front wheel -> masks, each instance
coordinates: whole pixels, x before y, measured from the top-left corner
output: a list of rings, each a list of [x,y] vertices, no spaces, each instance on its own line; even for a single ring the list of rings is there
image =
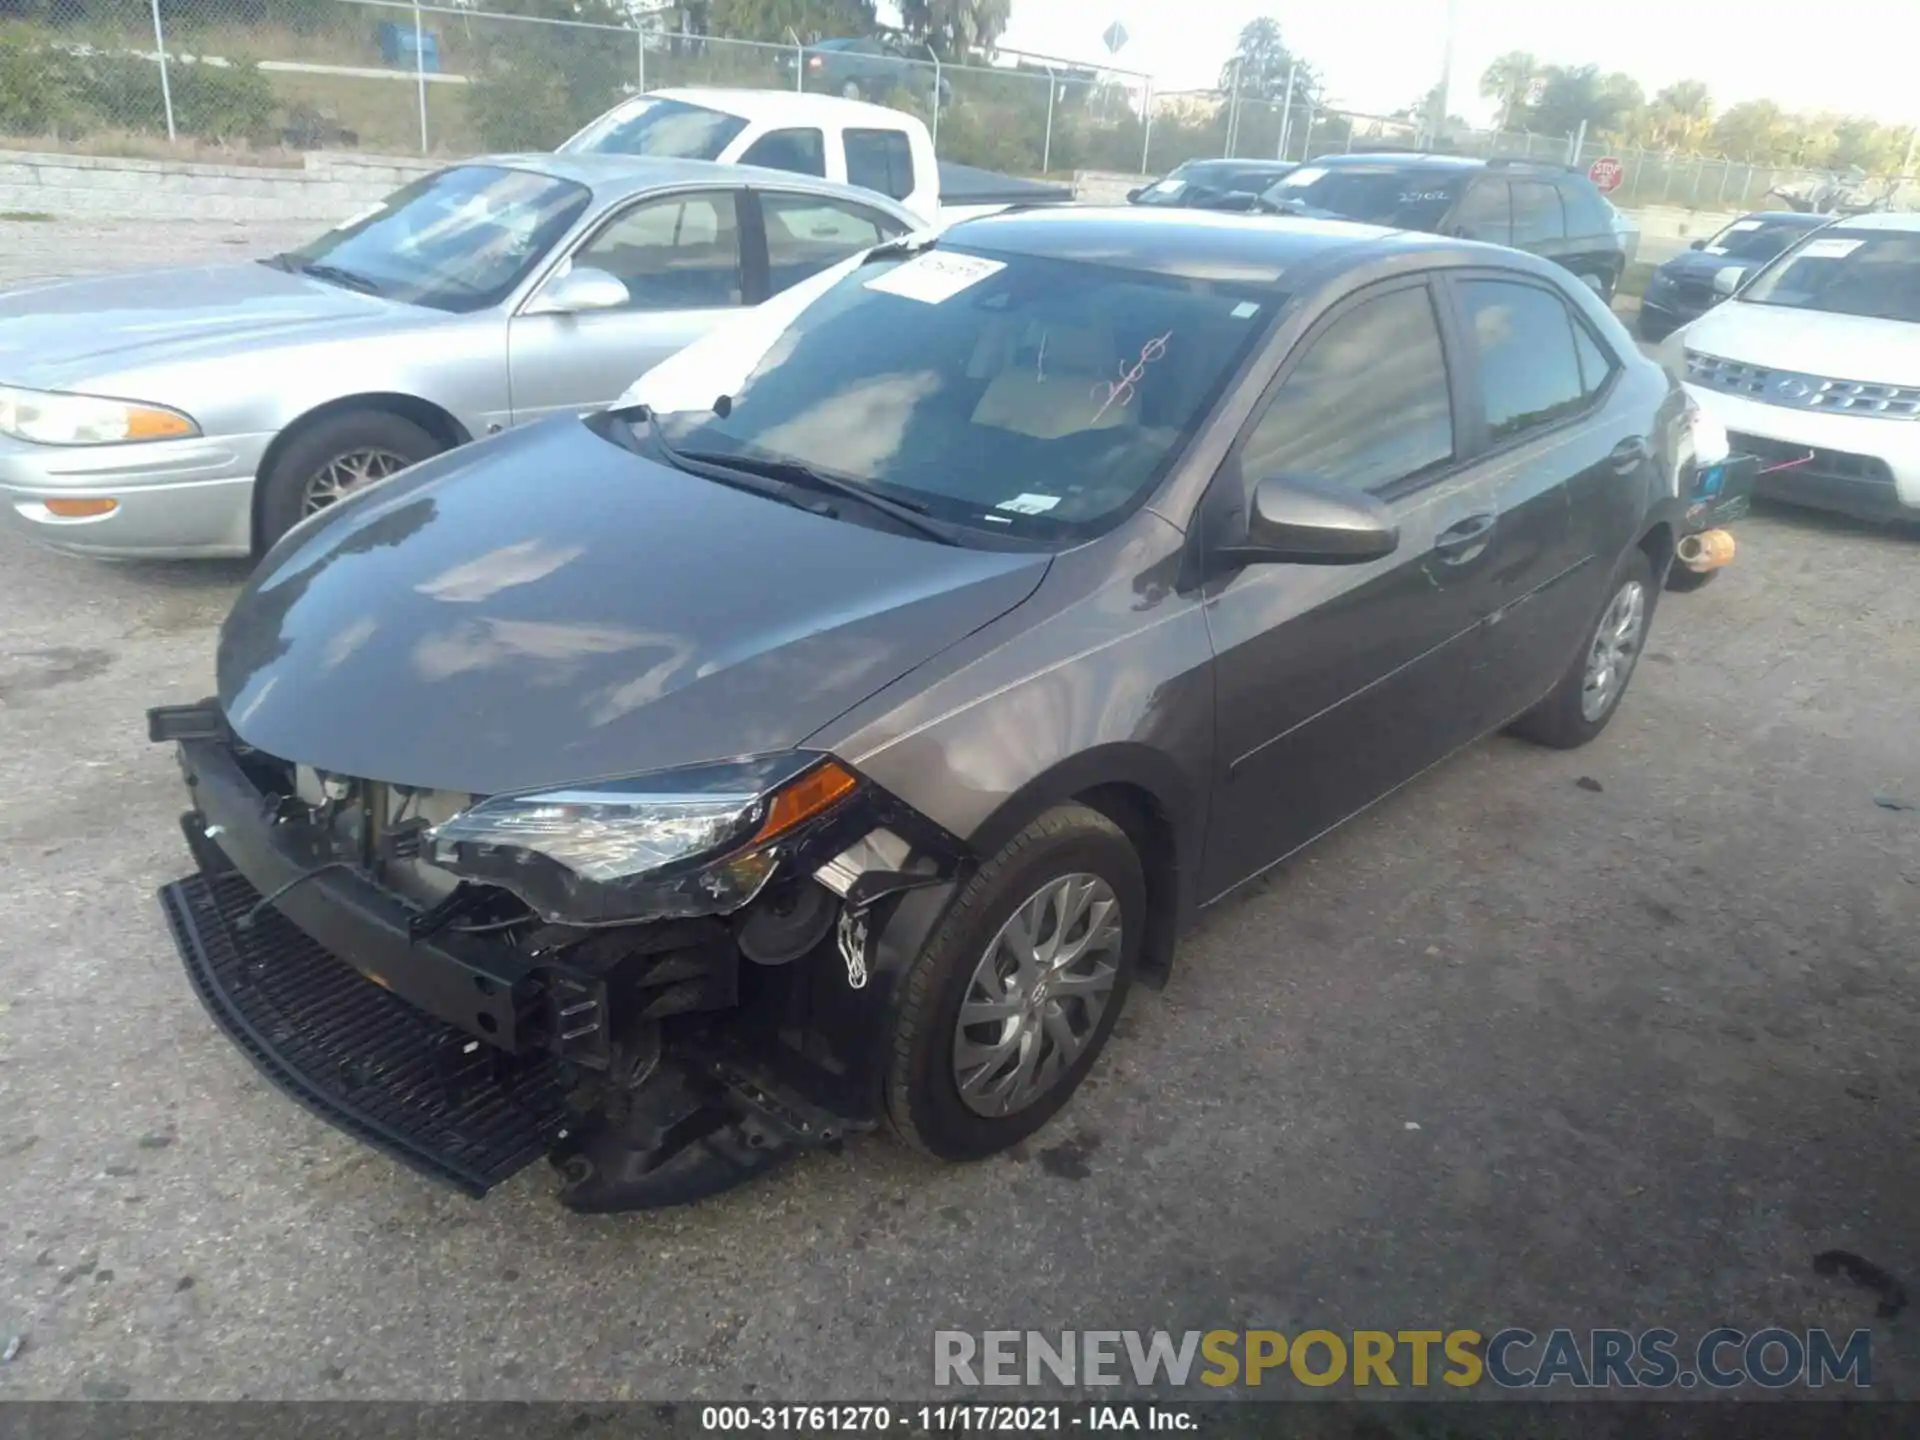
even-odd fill
[[[857,101],[863,98],[861,86],[855,80],[847,80],[841,87],[841,96],[846,99]]]
[[[884,1101],[893,1130],[907,1142],[943,1160],[971,1160],[994,1154],[1034,1133],[1066,1103],[1091,1068],[1121,1012],[1137,959],[1145,921],[1145,884],[1138,855],[1124,833],[1102,813],[1068,803],[1040,816],[981,868],[955,900],[938,930],[901,980],[892,1025]]]
[[[1652,568],[1647,556],[1636,548],[1617,568],[1599,617],[1574,656],[1566,672],[1545,699],[1509,727],[1515,735],[1552,748],[1573,749],[1591,742],[1605,728],[1625,695],[1645,643],[1657,597]]]
[[[263,552],[302,519],[341,500],[354,491],[393,476],[409,466],[440,452],[445,447],[424,429],[399,415],[379,410],[355,410],[327,417],[298,432],[259,480],[258,525],[260,548]]]

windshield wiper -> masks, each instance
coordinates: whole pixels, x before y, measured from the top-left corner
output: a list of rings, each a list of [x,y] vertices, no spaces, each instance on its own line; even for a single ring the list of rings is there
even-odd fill
[[[934,234],[910,234],[880,244],[868,250],[862,258],[861,265],[886,260],[910,257],[934,248],[938,242],[938,236]]]
[[[299,273],[363,293],[377,296],[383,293],[383,287],[377,282],[365,276],[338,266],[320,262],[294,261]]]
[[[850,500],[889,517],[896,523],[923,536],[950,545],[964,544],[953,527],[931,518],[925,505],[880,495],[862,484],[819,471],[801,461],[716,452],[682,452],[683,459],[783,481],[809,490]]]
[[[682,453],[666,439],[657,413],[644,404],[602,412],[586,417],[588,426],[599,431],[608,420],[619,422],[626,438],[613,437],[626,448],[640,454],[636,425],[645,424],[649,438],[661,456],[674,468],[752,494],[817,514],[826,514],[830,509],[823,503],[802,498],[793,484],[770,480],[727,466]]]

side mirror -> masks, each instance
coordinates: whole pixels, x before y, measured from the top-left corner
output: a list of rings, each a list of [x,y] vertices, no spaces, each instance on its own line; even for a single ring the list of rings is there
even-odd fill
[[[526,314],[567,314],[623,307],[631,298],[625,284],[606,271],[591,266],[575,266],[564,275],[546,285],[528,306]]]
[[[1128,203],[1135,203],[1145,191],[1146,187],[1136,187],[1126,192],[1126,199]]]
[[[1747,271],[1743,266],[1728,266],[1716,271],[1712,283],[1712,288],[1716,296],[1726,298],[1734,295],[1746,277]]]
[[[1374,497],[1314,476],[1270,476],[1256,484],[1248,516],[1246,543],[1227,552],[1238,563],[1283,563],[1325,565],[1365,564],[1392,554],[1399,544],[1398,528],[1386,506]]]
[[[1695,239],[1689,243],[1689,249],[1696,251],[1702,250],[1706,247],[1707,241],[1705,237]]]

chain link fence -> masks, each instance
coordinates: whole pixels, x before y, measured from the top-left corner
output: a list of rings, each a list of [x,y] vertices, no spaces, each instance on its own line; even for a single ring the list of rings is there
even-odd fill
[[[294,162],[300,150],[346,149],[452,158],[491,151],[550,148],[628,95],[673,86],[784,88],[874,100],[918,114],[932,129],[943,158],[1027,173],[1144,168],[1151,81],[1146,76],[1010,54],[990,64],[953,64],[894,43],[819,45],[790,34],[787,43],[758,42],[687,32],[680,12],[629,11],[626,24],[601,24],[506,14],[457,1],[415,5],[398,0],[0,0],[0,141],[56,149],[195,157],[198,152]]]
[[[1325,107],[1295,85],[1156,95],[1150,76],[1008,53],[989,63],[950,63],[895,40],[755,42],[687,32],[684,11],[628,10],[616,25],[510,15],[455,0],[416,5],[397,0],[0,0],[0,143],[67,150],[297,163],[299,152],[326,149],[453,158],[491,151],[550,148],[628,95],[670,86],[786,88],[874,100],[920,115],[944,158],[1015,173],[1161,174],[1186,160],[1224,156],[1302,160],[1337,151],[1419,145],[1423,130],[1413,121]],[[1609,153],[1624,164],[1616,203],[1734,211],[1781,203],[1774,191],[1818,188],[1832,176],[1735,161],[1612,148],[1598,141],[1520,133],[1451,133],[1446,146],[1466,154],[1518,156],[1584,166]],[[1873,181],[1896,205],[1920,198],[1891,181]]]

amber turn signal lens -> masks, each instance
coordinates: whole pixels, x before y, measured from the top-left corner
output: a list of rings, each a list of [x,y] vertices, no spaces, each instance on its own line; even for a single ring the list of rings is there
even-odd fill
[[[765,821],[750,843],[756,845],[772,839],[828,809],[856,787],[856,778],[836,761],[828,760],[810,771],[774,795]]]
[[[109,514],[118,508],[117,500],[106,498],[63,498],[43,500],[43,504],[49,513],[57,517],[71,519],[93,518]]]
[[[190,436],[196,433],[193,424],[183,416],[170,411],[133,407],[126,412],[126,439],[141,440]]]

